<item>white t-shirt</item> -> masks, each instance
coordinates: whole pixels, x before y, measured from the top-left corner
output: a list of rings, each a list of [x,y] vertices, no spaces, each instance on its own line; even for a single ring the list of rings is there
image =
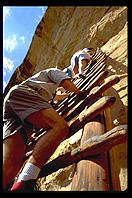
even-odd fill
[[[33,89],[42,96],[47,101],[48,101],[52,100],[55,94],[56,90],[57,86],[58,87],[62,80],[67,79],[71,79],[71,78],[67,76],[64,72],[56,68],[51,68],[49,69],[43,70],[31,77],[21,83],[23,85],[27,85],[31,88]]]

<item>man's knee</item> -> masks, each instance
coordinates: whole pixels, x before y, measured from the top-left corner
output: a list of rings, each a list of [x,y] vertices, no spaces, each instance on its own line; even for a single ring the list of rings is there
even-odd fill
[[[64,130],[66,135],[67,135],[69,131],[69,127],[67,123],[67,122],[64,121],[63,126],[63,130]]]
[[[69,127],[66,121],[65,120],[61,120],[63,121],[57,123],[56,127],[57,127],[59,132],[65,136],[67,136],[67,135],[69,131]]]

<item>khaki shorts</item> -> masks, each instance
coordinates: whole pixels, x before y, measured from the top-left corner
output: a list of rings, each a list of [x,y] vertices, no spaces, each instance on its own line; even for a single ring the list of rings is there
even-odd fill
[[[23,85],[16,85],[12,87],[6,96],[4,100],[3,113],[3,119],[4,123],[3,132],[3,139],[4,139],[10,136],[19,131],[23,133],[21,134],[26,137],[27,134],[30,129],[31,132],[31,129],[33,126],[29,124],[30,125],[25,124],[25,118],[26,118],[31,114],[45,108],[51,108],[52,106],[46,101],[37,93],[32,89],[27,86]]]

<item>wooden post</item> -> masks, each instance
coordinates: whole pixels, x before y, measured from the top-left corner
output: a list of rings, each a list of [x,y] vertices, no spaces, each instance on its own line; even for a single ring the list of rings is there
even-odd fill
[[[116,149],[114,146],[111,150],[110,148],[110,151],[108,151],[109,158],[110,174],[111,172],[110,178],[111,176],[111,189],[114,191],[119,191],[121,190],[119,178],[119,173],[117,165],[117,160]],[[110,108],[106,108],[108,109],[105,109],[104,113],[105,117],[105,125],[106,131],[109,130],[113,129],[112,128],[112,121],[111,117]],[[107,91],[105,91],[103,95],[105,96],[107,95]]]
[[[77,163],[76,171],[73,178],[72,183],[71,190],[74,191],[106,191],[110,190],[109,183],[108,171],[107,160],[107,153],[105,152],[96,157],[96,159],[94,159],[94,162],[86,159],[87,160],[81,160],[81,161]],[[104,119],[102,114],[100,114],[94,119],[90,122],[85,125],[83,135],[81,140],[81,144],[82,144],[88,139],[93,136],[103,134],[104,132]]]
[[[107,152],[101,153],[103,154],[98,155],[94,161],[94,162],[87,159],[85,160],[81,160],[81,161],[77,163],[76,171],[73,178],[71,188],[72,191],[106,191],[110,190],[109,181],[109,174],[107,156]],[[105,130],[104,123],[104,118],[103,114],[99,114],[93,119],[84,126],[84,128],[82,137],[80,145],[81,145],[90,138],[96,135],[99,135],[104,134]],[[92,91],[91,89],[91,93],[93,93],[99,88],[95,87]]]

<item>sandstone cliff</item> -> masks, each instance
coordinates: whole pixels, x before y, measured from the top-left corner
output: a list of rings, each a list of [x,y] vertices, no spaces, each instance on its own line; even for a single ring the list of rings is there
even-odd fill
[[[19,83],[28,77],[43,69],[56,66],[61,69],[70,65],[70,59],[74,52],[87,46],[100,47],[102,51],[109,55],[108,60],[108,69],[110,74],[117,74],[120,78],[120,82],[108,91],[117,97],[117,101],[113,108],[111,109],[113,126],[120,124],[127,124],[127,84],[127,11],[127,7],[123,6],[121,7],[113,6],[114,7],[104,6],[98,7],[94,6],[74,7],[66,7],[49,7],[36,29],[28,52],[22,63],[16,70],[12,76],[8,85],[7,86],[4,94],[6,94],[13,85]],[[41,190],[70,190],[70,186],[74,172],[74,164],[66,169],[60,170],[47,177],[40,180]],[[119,161],[118,165],[120,176],[121,189],[124,190],[127,188],[127,153],[126,144],[123,144],[117,153]],[[81,135],[81,130],[73,137],[64,141],[58,148],[53,157],[77,145]]]

